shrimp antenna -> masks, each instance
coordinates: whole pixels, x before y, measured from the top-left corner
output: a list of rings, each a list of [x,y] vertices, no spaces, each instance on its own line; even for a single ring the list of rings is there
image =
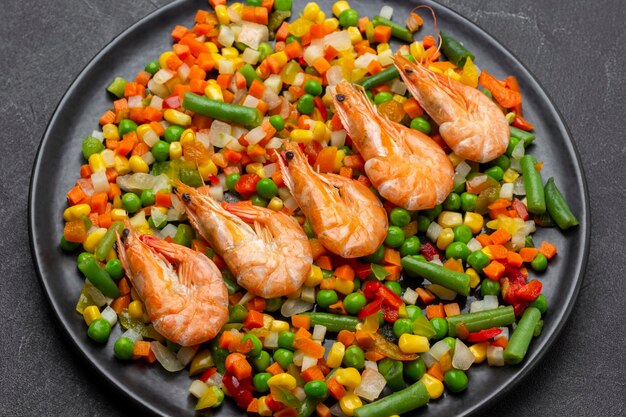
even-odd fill
[[[438,40],[436,52],[439,52],[442,44],[442,38],[440,33],[437,27],[437,19],[436,14],[434,10],[431,6],[425,5],[419,5],[414,8],[411,12],[412,13],[419,9],[426,9],[430,11],[433,19],[433,29],[437,36]]]

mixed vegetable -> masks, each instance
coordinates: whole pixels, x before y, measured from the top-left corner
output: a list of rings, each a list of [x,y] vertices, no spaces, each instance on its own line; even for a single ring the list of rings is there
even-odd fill
[[[538,159],[527,152],[535,139],[532,124],[523,118],[521,93],[513,75],[501,81],[474,65],[475,57],[460,41],[443,32],[413,40],[423,20],[412,12],[402,24],[392,21],[393,8],[383,6],[378,17],[363,17],[345,1],[337,1],[328,16],[315,2],[292,14],[292,0],[252,0],[227,6],[223,0],[210,0],[211,10],[198,10],[192,27],[176,26],[172,32],[173,47],[145,66],[133,81],[116,77],[107,88],[115,102],[99,119],[101,128],[85,138],[81,146],[86,163],[80,168],[80,178],[68,193],[61,248],[69,253],[81,249],[77,267],[86,279],[76,307],[88,327],[87,335],[97,343],[106,343],[117,321],[126,331],[112,344],[112,352],[119,360],[157,361],[170,372],[187,369],[193,380],[188,391],[198,399],[196,409],[218,407],[228,395],[245,411],[265,416],[391,416],[408,412],[442,396],[446,388],[451,394],[466,390],[471,366],[487,361],[490,366],[514,365],[522,362],[534,338],[540,334],[548,304],[539,278],[558,249],[546,240],[537,245],[532,236],[537,226],[567,229],[578,224],[552,177],[544,184]],[[296,142],[315,170],[354,179],[370,188],[363,160],[333,109],[332,88],[343,79],[361,85],[381,115],[428,135],[445,150],[454,168],[454,189],[442,204],[416,213],[382,200],[390,222],[383,245],[366,257],[345,259],[326,251],[286,186],[277,162],[285,142]],[[182,202],[173,191],[176,181],[198,188],[217,201],[241,200],[294,216],[308,236],[314,260],[303,287],[289,296],[265,299],[244,290],[209,243],[198,236],[187,220]],[[215,339],[199,346],[180,346],[158,334],[116,251],[116,239],[127,234],[126,227],[202,252],[220,268],[229,294],[229,319]],[[449,150],[434,122],[407,90],[393,62],[391,38],[404,42],[398,49],[412,61],[426,63],[431,71],[480,90],[498,104],[510,125],[510,142],[505,154],[486,164],[464,160]]]

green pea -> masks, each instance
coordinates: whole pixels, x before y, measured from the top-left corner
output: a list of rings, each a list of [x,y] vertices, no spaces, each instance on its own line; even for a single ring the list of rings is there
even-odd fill
[[[169,143],[176,142],[174,141],[179,141],[181,136],[185,129],[183,127],[176,125],[170,125],[165,129],[164,136],[165,141]]]
[[[405,378],[411,381],[417,381],[422,378],[422,377],[426,372],[426,366],[422,358],[418,358],[418,359],[411,361],[405,363],[403,371]]]
[[[413,322],[408,318],[401,318],[395,321],[393,325],[393,331],[395,335],[395,336],[399,338],[402,334],[412,334],[413,326]]]
[[[108,272],[112,279],[116,280],[116,281],[120,279],[124,274],[124,272],[122,264],[120,260],[118,259],[110,259],[106,264],[104,269]]]
[[[359,346],[355,345],[350,345],[345,351],[344,357],[342,362],[345,367],[353,367],[360,370],[364,367],[364,360],[365,362],[364,352]]]
[[[292,7],[292,0],[276,0],[274,7],[276,11],[291,11]]]
[[[384,285],[395,293],[399,296],[401,296],[402,292],[402,288],[400,284],[398,282],[392,281],[386,281],[385,280]]]
[[[253,205],[261,207],[267,207],[268,201],[268,200],[262,197],[257,194],[255,194],[250,197],[250,200],[252,204]]]
[[[435,206],[435,207],[431,209],[423,210],[422,213],[425,216],[431,221],[436,217],[442,212],[442,205],[440,204]]]
[[[287,368],[293,361],[293,353],[291,350],[280,348],[274,352],[273,356],[273,360],[279,364],[283,369],[287,369]]]
[[[346,28],[352,26],[357,26],[358,24],[359,16],[357,11],[352,9],[347,9],[342,12],[339,16],[339,22],[342,27]]]
[[[430,320],[430,323],[434,330],[435,330],[435,334],[432,338],[438,339],[442,339],[447,336],[448,332],[448,324],[446,320],[442,318],[434,318]]]
[[[278,115],[273,115],[275,116],[271,116],[269,120],[271,125],[279,132],[283,130],[285,126],[285,122],[282,116]]]
[[[349,294],[344,298],[343,303],[346,310],[349,314],[353,315],[357,315],[366,304],[367,302],[365,296],[361,293],[354,292]],[[359,282],[358,278],[355,282]]]
[[[297,42],[299,43],[301,42],[300,38],[297,37],[293,35],[290,35],[286,38],[285,43],[288,44],[293,42]]]
[[[468,212],[472,212],[474,211],[476,207],[477,195],[471,193],[465,192],[461,194],[461,209],[464,211]]]
[[[320,307],[324,308],[328,308],[329,306],[338,302],[338,296],[335,290],[320,290],[317,294],[317,303]]]
[[[315,108],[313,97],[311,94],[306,93],[302,95],[298,101],[297,108],[298,112],[302,114],[311,114]]]
[[[261,42],[263,43],[259,44],[258,50],[260,53],[260,60],[261,60],[265,59],[268,55],[273,53],[274,51],[272,45],[266,42]],[[291,0],[282,0],[284,1],[288,1],[290,4],[289,11],[291,8]],[[277,8],[277,10],[281,10],[279,9]]]
[[[446,249],[446,257],[449,258],[460,259],[465,262],[470,253],[470,251],[466,244],[462,242],[452,242]]]
[[[143,190],[140,196],[141,203],[142,207],[152,206],[155,202],[155,194],[152,190],[148,189],[144,190]]]
[[[62,234],[60,241],[60,246],[63,251],[69,252],[73,251],[78,248],[81,244],[76,242],[69,242],[65,239],[63,235]]]
[[[461,207],[461,197],[456,193],[450,193],[446,199],[443,203],[443,209],[445,210],[456,211],[460,209]]]
[[[391,211],[389,215],[389,219],[392,225],[396,226],[401,227],[405,226],[410,223],[411,219],[410,213],[406,209],[399,207],[394,207]]]
[[[136,130],[137,128],[137,124],[133,121],[129,119],[124,119],[122,120],[121,120],[118,126],[118,132],[120,136],[122,136],[127,133],[129,133]]]
[[[88,336],[93,340],[99,343],[104,343],[108,340],[111,330],[111,324],[107,320],[103,319],[96,319],[89,325],[88,332]]]
[[[161,162],[166,161],[169,157],[170,144],[167,141],[160,140],[155,143],[151,149],[151,153],[157,162]]]
[[[454,241],[457,242],[461,242],[467,244],[473,237],[473,235],[471,229],[466,225],[458,225],[453,228],[454,237]]]
[[[228,190],[234,191],[236,183],[238,182],[240,178],[240,174],[234,173],[230,173],[226,178],[226,186]]]
[[[264,309],[268,312],[274,312],[281,308],[282,302],[282,301],[280,297],[275,298],[267,299],[266,300],[266,309]]]
[[[404,232],[400,227],[394,226],[389,226],[386,237],[384,243],[387,247],[396,248],[401,246],[405,239]]]
[[[375,252],[371,254],[364,257],[363,258],[364,261],[368,263],[380,263],[382,260],[384,256],[384,246],[380,246]]]
[[[82,143],[82,152],[85,159],[88,160],[91,155],[94,154],[99,153],[105,149],[104,145],[103,145],[102,141],[92,136],[87,136]]]
[[[490,261],[489,257],[485,253],[480,250],[478,250],[471,253],[467,258],[467,263],[474,268],[477,272],[481,273],[483,268],[489,265]]]
[[[497,181],[501,181],[503,177],[504,173],[503,169],[502,168],[498,166],[493,166],[495,167],[488,168],[484,173],[488,175],[490,177]]]
[[[537,308],[543,315],[547,310],[547,300],[544,294],[540,294],[536,299],[529,304],[530,307],[534,307]]]
[[[546,257],[542,254],[540,253],[539,252],[531,262],[531,266],[535,271],[540,272],[545,271],[548,265],[548,261]]]
[[[482,281],[480,290],[482,296],[491,295],[496,295],[496,296],[500,294],[501,286],[499,282],[499,281],[492,280],[488,278],[486,278]]]
[[[323,93],[323,89],[321,84],[318,81],[314,80],[308,80],[304,85],[304,89],[306,93],[310,94],[313,96],[319,96]]]
[[[77,264],[81,264],[82,263],[88,258],[94,257],[95,256],[91,253],[87,252],[81,252],[77,258]]]
[[[228,322],[231,323],[243,323],[243,322],[246,317],[248,313],[248,310],[242,305],[235,305],[230,307],[229,308],[229,317]]]
[[[321,399],[327,397],[327,386],[325,381],[317,380],[307,382],[304,386],[304,391],[307,396],[312,398]]]
[[[277,194],[278,188],[274,181],[270,178],[263,178],[257,182],[256,187],[257,194],[261,197],[267,199],[271,199]]]
[[[418,227],[418,231],[424,233],[427,231],[429,226],[430,226],[431,220],[427,217],[423,215],[418,215],[416,221],[417,219]]]
[[[509,168],[511,163],[509,157],[505,155],[501,155],[501,156],[492,161],[492,165],[500,167],[503,171],[505,171]]]
[[[456,393],[464,391],[467,387],[468,383],[468,378],[464,371],[456,369],[451,369],[444,374],[444,379],[446,387],[452,392]]]
[[[417,255],[420,250],[421,244],[417,236],[411,236],[406,238],[400,248],[400,254],[402,257],[410,255]]]
[[[160,65],[158,61],[150,61],[152,62],[148,62],[144,68],[144,70],[152,75],[153,75],[160,70]]]
[[[282,331],[279,333],[278,342],[278,346],[282,348],[289,349],[293,349],[293,344],[295,339],[295,335],[293,332],[289,331]]]
[[[393,94],[392,94],[388,92],[379,92],[374,98],[374,102],[377,106],[390,101],[393,100]]]
[[[426,134],[430,134],[432,130],[432,128],[430,122],[423,117],[419,116],[412,120],[410,124],[410,128],[415,129],[421,132]]]
[[[124,209],[130,214],[137,212],[141,207],[141,200],[136,194],[132,193],[125,193],[122,197],[122,204]]]
[[[133,355],[134,347],[134,342],[130,339],[126,337],[121,337],[116,340],[114,347],[114,354],[118,359],[123,360],[128,360],[132,359]]]
[[[269,367],[271,360],[270,354],[266,350],[261,350],[259,354],[256,356],[249,358],[249,361],[254,369],[258,372],[262,372]]]
[[[242,343],[248,340],[252,341],[253,348],[246,354],[251,357],[255,357],[260,354],[260,353],[263,349],[263,345],[259,338],[256,335],[249,333],[245,335],[244,335],[241,340]]]
[[[273,376],[269,373],[265,372],[261,372],[254,375],[253,380],[253,385],[256,391],[262,393],[268,392],[269,391],[269,387],[267,383],[267,381]]]

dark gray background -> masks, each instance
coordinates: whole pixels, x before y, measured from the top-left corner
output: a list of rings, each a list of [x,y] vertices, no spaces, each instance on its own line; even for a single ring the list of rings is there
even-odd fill
[[[625,280],[621,249],[626,246],[623,202],[626,180],[626,144],[623,138],[624,111],[626,54],[625,10],[618,0],[595,2],[571,1],[456,1],[444,0],[447,5],[484,28],[506,46],[533,72],[561,111],[580,152],[590,191],[592,218],[591,250],[587,270],[572,316],[549,353],[526,378],[483,415],[525,416],[529,415],[612,416],[626,415],[626,367],[624,341],[626,333]],[[90,372],[53,322],[52,313],[36,277],[30,255],[26,220],[28,184],[35,152],[48,121],[63,94],[86,63],[117,34],[167,0],[62,0],[38,1],[2,1],[0,17],[0,156],[1,233],[0,292],[0,416],[118,416],[141,413],[108,389],[106,382]]]

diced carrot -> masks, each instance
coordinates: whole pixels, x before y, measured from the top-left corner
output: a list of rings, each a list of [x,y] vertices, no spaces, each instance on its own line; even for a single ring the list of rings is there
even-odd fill
[[[309,239],[309,243],[311,247],[312,255],[313,259],[317,264],[317,259],[321,256],[326,253],[326,249],[324,247],[319,241],[318,239]]]
[[[107,149],[114,150],[118,147],[119,141],[120,140],[114,139],[105,139],[105,145]]]
[[[125,138],[120,141],[119,141],[118,145],[115,150],[115,154],[121,156],[127,156],[132,150],[136,142],[131,139]]]
[[[366,352],[365,353],[365,359],[369,360],[370,361],[376,362],[386,357],[382,354],[374,351],[368,351]]]
[[[401,258],[400,253],[398,250],[390,248],[385,247],[383,259],[384,263],[392,265],[401,265]]]
[[[323,74],[331,68],[330,64],[324,57],[320,57],[313,62],[313,66],[317,71],[319,74]]]
[[[312,339],[308,338],[301,338],[295,340],[293,346],[297,349],[301,350],[303,352],[307,355],[318,359],[323,357],[325,351],[324,347]]]
[[[231,343],[234,339],[234,335],[232,332],[228,331],[224,331],[221,335],[218,341],[219,348],[226,349],[230,346]]]
[[[385,279],[391,281],[396,281],[400,279],[402,267],[398,265],[384,265],[383,268],[390,274],[388,275],[387,275]]]
[[[445,380],[444,379],[444,375],[443,372],[439,363],[436,363],[430,367],[427,372],[428,374],[437,379],[441,381]]]
[[[335,269],[334,274],[336,277],[341,279],[350,281],[354,279],[355,275],[355,271],[354,270],[350,265],[346,264]]]
[[[319,285],[321,290],[334,290],[336,287],[336,279],[334,278],[327,278],[322,280],[322,281]]]
[[[105,213],[106,207],[106,205],[108,201],[108,197],[107,193],[97,193],[92,196],[91,201],[91,210],[96,213],[101,214]]]
[[[391,27],[383,25],[379,25],[374,28],[373,38],[372,38],[374,42],[381,43],[386,43],[390,40],[391,36]]]
[[[433,36],[429,35],[428,35],[424,37],[422,41],[424,48],[427,49],[433,46],[436,46],[437,42],[435,38]]]
[[[234,376],[239,380],[242,380],[251,376],[252,372],[252,368],[248,362],[243,354],[235,352],[236,353],[231,353],[226,357],[225,364],[226,370]]]
[[[106,228],[107,229],[111,226],[112,222],[111,214],[109,213],[103,213],[105,214],[98,215],[98,227]]]
[[[298,42],[291,42],[285,46],[284,50],[287,55],[290,59],[296,58],[300,56],[302,56],[303,52],[302,45]]]
[[[176,25],[174,29],[172,30],[171,34],[172,38],[176,41],[180,41],[189,31],[189,29],[185,27],[180,25]]]
[[[320,368],[316,365],[308,368],[300,373],[301,377],[307,382],[315,380],[324,380],[325,378],[323,373]]]
[[[190,71],[188,75],[188,78],[192,80],[195,79],[201,80],[205,80],[206,78],[206,71],[201,68],[197,65],[193,65],[190,67]]]
[[[282,24],[276,32],[276,40],[279,41],[285,41],[286,39],[289,35],[289,23],[287,22],[283,22]]]
[[[424,304],[428,304],[435,300],[435,296],[429,290],[421,288],[422,287],[417,287],[416,290],[420,299]]]
[[[423,110],[419,104],[413,97],[410,98],[404,101],[403,106],[404,111],[406,112],[408,116],[412,119],[422,115],[423,114]]]
[[[432,46],[426,49],[426,53],[430,61],[436,61],[440,56],[440,51],[436,46]]]
[[[258,413],[259,409],[259,401],[257,398],[253,398],[251,402],[248,405],[246,411],[249,413],[254,413],[254,414]]]
[[[243,322],[245,329],[262,328],[263,326],[263,314],[257,311],[253,310],[249,310],[247,315]]]
[[[426,308],[426,313],[427,317],[429,320],[433,318],[445,318],[445,311],[442,303],[438,303],[440,304],[435,304],[427,305]]]
[[[539,254],[539,250],[535,248],[524,248],[520,249],[519,254],[524,262],[532,262],[532,261],[536,256],[538,252]]]
[[[150,151],[150,147],[145,143],[143,142],[139,142],[135,144],[131,153],[131,155],[136,155],[140,156]]]
[[[124,277],[122,277],[118,282],[118,288],[120,292],[121,295],[125,295],[130,294],[130,285],[129,287],[128,279]]]
[[[229,90],[223,90],[222,93],[224,100],[224,102],[228,103],[232,103],[234,99],[234,94]]]
[[[100,117],[99,122],[99,124],[102,125],[115,123],[116,119],[116,115],[112,110],[108,110],[104,112],[104,114]]]
[[[495,245],[502,245],[509,241],[511,238],[511,234],[505,229],[501,228],[489,235],[489,236]]]
[[[493,346],[495,346],[499,347],[506,348],[508,344],[508,339],[505,337],[500,337],[491,342],[492,347]]]
[[[195,62],[197,66],[201,69],[205,71],[209,71],[212,70],[215,65],[215,62],[211,56],[210,53],[204,52],[198,55]]]
[[[543,254],[547,259],[551,259],[557,253],[557,249],[556,246],[549,242],[545,241],[543,242],[542,242],[539,248],[539,253]]]
[[[381,64],[376,60],[371,60],[367,67],[368,72],[372,75],[379,73],[383,68]]]
[[[483,273],[490,279],[494,280],[498,280],[504,273],[505,269],[504,265],[497,261],[493,260],[490,264],[483,268]]]
[[[494,259],[498,260],[507,258],[509,252],[507,248],[505,246],[501,245],[489,245],[488,248],[490,252]]]
[[[85,222],[81,219],[65,222],[64,229],[64,237],[68,242],[79,243],[83,243],[87,236],[87,230]]]
[[[80,187],[81,186],[75,185],[71,190],[67,192],[67,196],[68,204],[71,206],[78,204],[79,202],[83,200],[86,196]]]
[[[495,100],[503,107],[508,108],[512,108],[522,103],[522,97],[520,93],[511,89],[506,88],[505,84],[494,77],[487,72],[483,70],[479,77],[480,84],[492,93]]]
[[[464,272],[463,264],[461,260],[452,258],[448,258],[445,263],[444,261],[443,267],[450,270],[458,272]]]
[[[142,109],[142,118],[148,122],[158,122],[162,120],[163,116],[162,112],[153,107],[149,106]],[[202,93],[205,90],[201,90]]]
[[[330,417],[331,415],[330,408],[323,403],[321,402],[316,405],[315,411],[316,410],[317,417]]]
[[[251,84],[248,91],[249,94],[258,99],[262,98],[265,91],[265,84],[261,81],[257,79],[255,79]]]
[[[145,357],[149,355],[150,349],[150,342],[141,340],[139,340],[135,342],[133,350],[133,355],[136,356]]]
[[[520,254],[516,252],[510,251],[508,251],[506,259],[508,264],[514,266],[518,267],[522,265],[523,264],[523,260]]]
[[[455,302],[456,303],[449,303],[444,305],[444,309],[446,316],[446,317],[455,316],[460,314],[460,308],[459,304]]]
[[[347,347],[353,344],[355,340],[355,337],[354,332],[349,331],[344,329],[341,329],[337,336],[337,341],[342,343]]]
[[[94,212],[91,212],[87,217],[94,227],[100,227],[99,222],[99,214]]]
[[[278,375],[276,374],[284,373],[284,371],[278,363],[279,362],[275,362],[265,369],[265,371],[273,375]]]
[[[310,328],[311,324],[309,316],[296,314],[291,316],[292,325],[300,330],[305,330],[305,331]]]
[[[130,298],[131,300],[130,294],[129,294],[118,297],[114,300],[111,305],[112,309],[118,314],[120,314],[123,310],[127,308],[130,303]]]
[[[233,75],[231,74],[219,74],[216,79],[217,84],[219,85],[222,90],[227,90],[230,85]]]
[[[332,270],[332,263],[330,257],[326,255],[322,255],[317,258],[316,263],[321,269],[330,270]]]
[[[266,302],[264,298],[259,297],[255,297],[245,305],[250,310],[259,311],[257,312],[262,312],[265,310],[266,306]]]
[[[155,195],[155,206],[163,207],[168,208],[171,206],[171,193],[161,192],[157,192]]]
[[[347,392],[345,388],[333,377],[328,380],[327,383],[328,392],[336,399],[338,400],[342,398]]]
[[[490,245],[493,245],[494,243],[490,236],[485,234],[479,234],[481,235],[476,236],[476,238],[480,244],[484,247],[486,247]]]

